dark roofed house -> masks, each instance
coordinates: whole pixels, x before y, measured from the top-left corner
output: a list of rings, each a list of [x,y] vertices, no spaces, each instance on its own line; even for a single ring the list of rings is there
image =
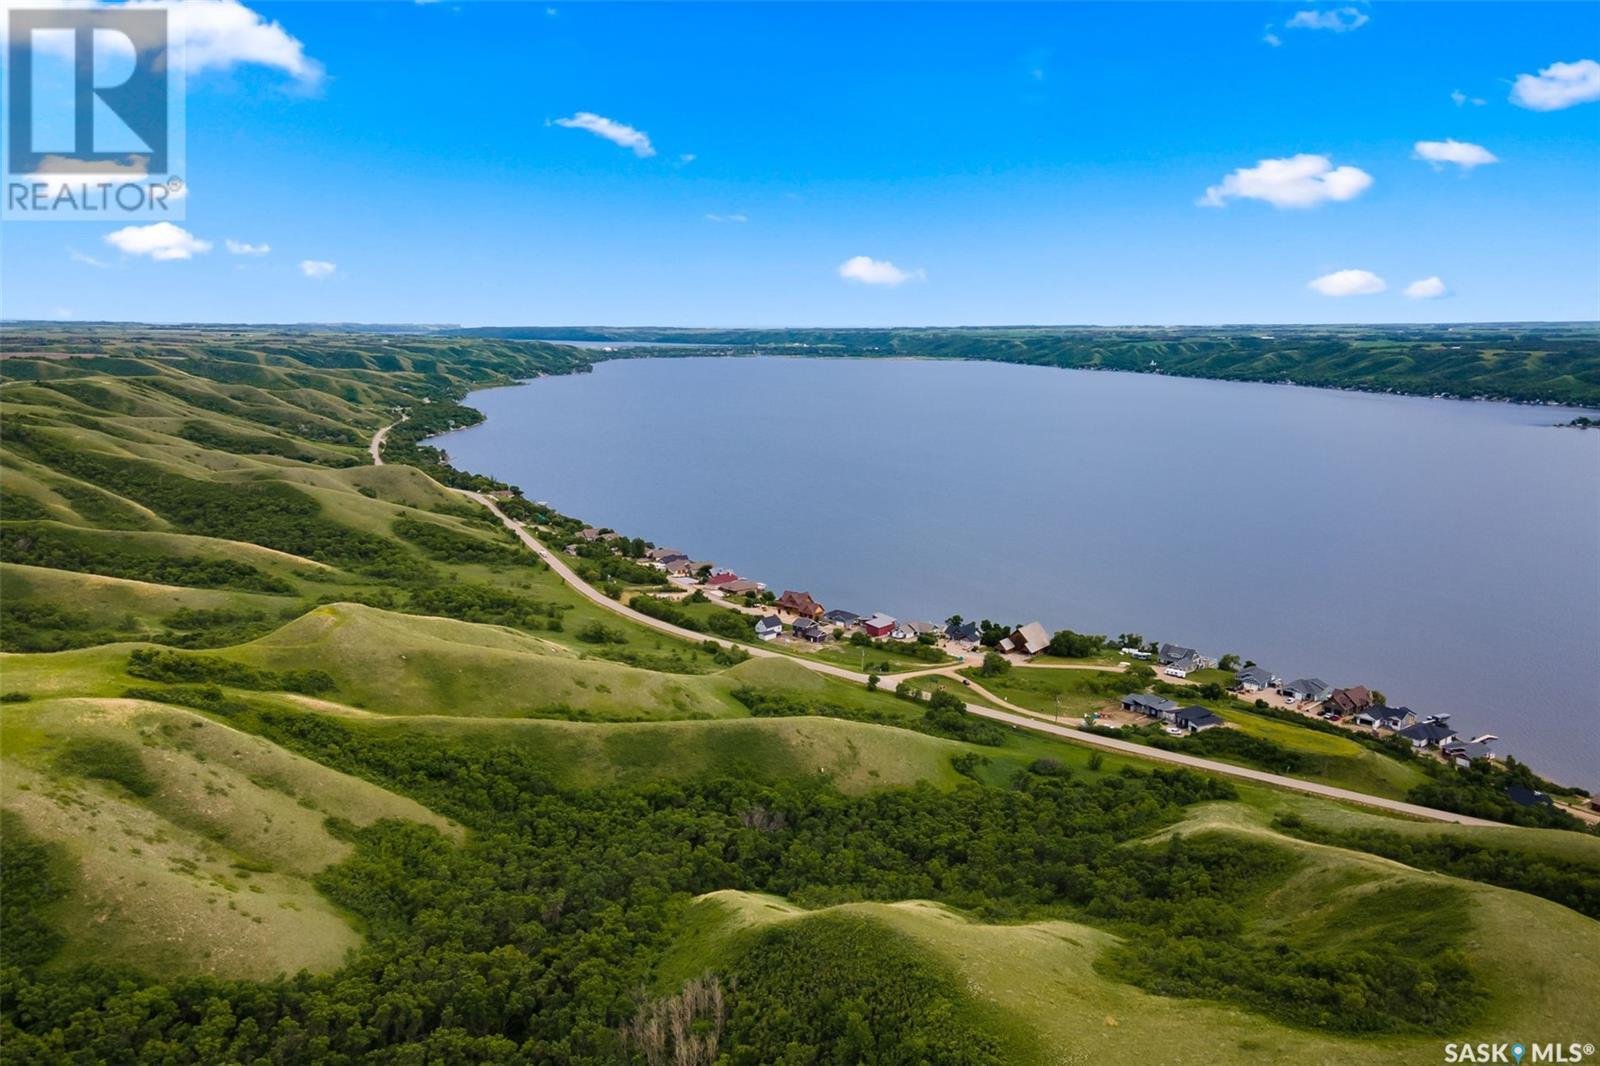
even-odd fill
[[[1124,695],[1120,703],[1124,710],[1141,713],[1147,716],[1159,718],[1178,711],[1180,706],[1173,701],[1157,696],[1138,693]]]
[[[1163,718],[1190,733],[1195,733],[1224,725],[1223,720],[1208,709],[1198,706],[1188,706],[1180,709]]]
[[[1235,678],[1236,686],[1245,691],[1258,691],[1272,688],[1276,685],[1281,683],[1281,679],[1268,670],[1258,666],[1250,666],[1242,669],[1236,673]]]
[[[1295,680],[1284,686],[1282,691],[1287,698],[1293,701],[1318,702],[1326,699],[1332,690],[1328,683],[1317,678],[1303,679]]]
[[[810,619],[821,618],[825,613],[824,608],[807,592],[799,592],[791,590],[785,590],[775,603],[778,608]]]
[[[1529,789],[1519,785],[1512,785],[1507,788],[1507,795],[1514,802],[1523,806],[1554,806],[1554,801],[1545,792]]]
[[[1198,653],[1194,649],[1163,642],[1158,649],[1158,662],[1164,666],[1173,665],[1182,661],[1198,657]]]
[[[687,553],[674,548],[664,547],[656,547],[646,552],[646,558],[653,562],[664,563],[676,558],[687,558]]]
[[[762,618],[755,624],[755,632],[758,638],[764,641],[772,640],[782,632],[783,626],[782,620],[776,615],[770,615]]]
[[[861,617],[847,610],[834,609],[825,613],[824,619],[831,623],[847,626],[859,621]]]
[[[1329,708],[1343,715],[1353,715],[1367,710],[1375,704],[1372,695],[1367,686],[1355,686],[1348,688],[1339,688],[1332,691],[1325,702]]]
[[[1449,715],[1434,715],[1421,722],[1410,725],[1398,731],[1398,735],[1410,741],[1414,748],[1439,747],[1457,739],[1457,734],[1447,721]]]
[[[946,639],[956,643],[971,645],[975,645],[980,642],[981,634],[979,623],[974,621],[967,621],[957,625],[952,624],[946,626],[944,632]]]
[[[1441,745],[1441,752],[1455,761],[1456,766],[1462,769],[1468,769],[1474,761],[1481,759],[1494,759],[1496,756],[1490,745],[1484,741],[1464,741],[1456,740]]]
[[[1390,730],[1398,731],[1412,724],[1418,720],[1418,714],[1408,707],[1375,707],[1367,712],[1378,716],[1378,724]]]
[[[827,640],[827,631],[815,620],[808,618],[800,618],[792,626],[795,635],[813,643],[819,643]]]

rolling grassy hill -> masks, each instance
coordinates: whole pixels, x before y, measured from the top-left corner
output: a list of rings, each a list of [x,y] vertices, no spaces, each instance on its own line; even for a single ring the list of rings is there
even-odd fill
[[[1297,838],[1274,819],[1459,842],[1600,873],[1600,840],[1575,833],[1415,824],[1296,794],[1214,782],[1017,730],[957,740],[914,703],[774,660],[678,640],[620,618],[573,592],[444,483],[486,486],[415,443],[424,429],[471,417],[455,404],[467,387],[587,367],[583,353],[529,341],[234,330],[9,331],[0,377],[0,786],[4,960],[15,978],[0,1017],[0,1039],[19,1060],[129,1058],[131,1047],[199,1061],[406,1056],[462,1061],[619,1061],[656,1006],[709,994],[697,976],[726,977],[729,1053],[761,1062],[760,1041],[792,1032],[799,1054],[859,1058],[861,1041],[939,1061],[1061,1061],[1096,1054],[1175,1061],[1197,1058],[1436,1061],[1439,1040],[1580,1016],[1600,958],[1594,919],[1534,895]],[[1241,980],[1268,971],[1324,994],[1323,970],[1363,990],[1405,988],[1412,970],[1456,979],[1433,1015],[1370,1006],[1371,1031],[1352,1032],[1352,1016],[1294,1017],[1217,979],[1236,963],[1184,945],[1238,953]],[[1013,672],[1000,694],[1030,705],[1103,699],[1091,672]],[[1358,777],[1374,753],[1271,721],[1239,725]],[[366,465],[366,440],[404,410],[412,415],[384,467]],[[1404,781],[1367,772],[1364,786],[1401,793]],[[1161,985],[1155,963],[1194,982]]]

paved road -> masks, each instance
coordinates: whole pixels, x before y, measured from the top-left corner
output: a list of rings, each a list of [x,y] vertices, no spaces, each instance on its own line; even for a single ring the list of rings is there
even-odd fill
[[[999,723],[1046,734],[1076,743],[1114,751],[1145,760],[1167,763],[1423,819],[1479,826],[1496,826],[1500,823],[1417,805],[1151,747],[1044,720],[973,683],[969,686],[983,697],[1010,711],[968,702],[968,712]],[[490,496],[468,490],[452,489],[484,506],[571,587],[593,603],[647,627],[696,643],[705,642],[707,634],[689,630],[641,613],[601,593],[579,577],[564,560],[506,515]],[[753,656],[785,659],[810,670],[850,682],[865,685],[868,675],[827,663],[791,656],[755,645],[740,645]],[[896,679],[936,675],[962,680],[955,666],[945,666],[896,675]],[[381,465],[380,444],[390,427],[385,427],[373,438],[372,451],[375,462]]]

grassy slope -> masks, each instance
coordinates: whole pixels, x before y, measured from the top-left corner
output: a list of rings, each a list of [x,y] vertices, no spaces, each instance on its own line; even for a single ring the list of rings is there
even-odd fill
[[[66,936],[67,948],[58,962],[119,960],[154,974],[189,971],[257,977],[304,969],[331,970],[360,942],[359,932],[312,887],[311,877],[350,852],[323,824],[328,812],[362,825],[380,818],[407,818],[456,834],[454,826],[417,804],[184,710],[130,700],[72,699],[6,705],[0,714],[4,754],[0,801],[31,833],[66,849],[72,891],[53,917]],[[112,782],[81,777],[58,763],[68,744],[87,738],[116,739],[132,745],[156,789],[144,797]]]

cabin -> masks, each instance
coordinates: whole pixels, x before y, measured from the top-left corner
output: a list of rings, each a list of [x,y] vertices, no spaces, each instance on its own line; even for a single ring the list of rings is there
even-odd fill
[[[1338,688],[1333,690],[1324,702],[1328,708],[1346,716],[1358,714],[1374,706],[1374,701],[1371,691],[1365,686],[1355,686],[1348,688]]]
[[[813,643],[820,643],[826,641],[828,636],[827,631],[815,620],[808,618],[800,618],[792,626],[794,635],[798,637]]]
[[[1235,676],[1235,688],[1247,692],[1259,691],[1271,689],[1282,683],[1280,679],[1269,670],[1258,666],[1250,666],[1239,670]]]
[[[1051,638],[1039,622],[1032,622],[1018,628],[1000,642],[999,650],[1004,653],[1014,653],[1024,655],[1036,655],[1048,647]]]
[[[783,621],[776,615],[769,615],[758,620],[755,626],[755,634],[760,640],[769,641],[775,639],[783,631]]]
[[[1282,688],[1282,694],[1291,702],[1319,702],[1327,698],[1333,689],[1326,682],[1315,678],[1293,680]]]
[[[822,617],[825,611],[822,605],[814,600],[808,592],[799,592],[786,589],[776,601],[777,608],[812,620]]]
[[[1177,712],[1181,707],[1175,702],[1162,697],[1138,693],[1124,695],[1121,701],[1122,708],[1126,711],[1139,713],[1155,719]]]
[[[861,621],[860,625],[862,630],[875,639],[887,638],[895,630],[896,622],[893,618],[880,613],[876,613]]]

